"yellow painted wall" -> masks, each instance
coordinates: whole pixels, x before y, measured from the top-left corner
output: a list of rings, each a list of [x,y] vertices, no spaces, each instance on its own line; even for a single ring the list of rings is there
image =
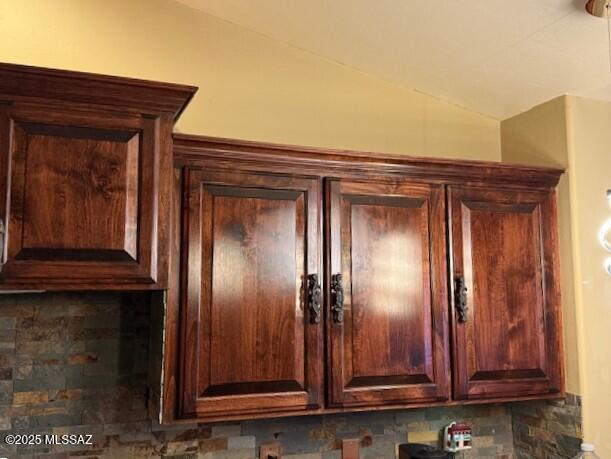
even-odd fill
[[[502,161],[506,162],[555,167],[566,168],[568,164],[567,132],[565,108],[566,104],[566,98],[562,96],[535,107],[528,111],[502,121],[501,128]]]
[[[611,278],[603,269],[604,260],[611,255],[603,249],[598,240],[598,233],[603,223],[611,218],[611,207],[606,197],[606,190],[611,188],[611,103],[567,96],[567,112],[569,119],[569,162],[571,166],[571,179],[573,216],[576,293],[578,314],[583,318],[580,329],[582,348],[580,356],[583,361],[582,389],[585,439],[596,444],[598,455],[604,458],[611,457],[611,435],[609,429],[611,425]]]
[[[606,197],[606,190],[611,187],[611,103],[565,95],[501,123],[502,155],[503,161],[568,167],[560,188],[561,260],[563,264],[563,294],[567,359],[567,385],[570,392],[580,393],[582,397],[584,440],[595,444],[600,457],[611,457],[611,436],[608,429],[611,424],[611,278],[603,269],[604,260],[611,255],[603,249],[598,239],[598,232],[602,225],[611,218],[611,205]]]
[[[499,121],[465,110],[435,98],[385,82],[168,0],[1,0],[0,5],[0,61],[192,84],[200,87],[200,91],[178,124],[178,130],[190,133],[298,144],[390,152],[417,155],[500,160]]]

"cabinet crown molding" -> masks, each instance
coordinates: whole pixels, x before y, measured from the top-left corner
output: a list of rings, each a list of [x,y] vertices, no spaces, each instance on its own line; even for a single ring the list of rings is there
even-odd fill
[[[564,170],[556,168],[519,165],[487,161],[444,159],[337,149],[287,145],[273,143],[174,133],[174,153],[176,161],[180,164],[193,164],[203,160],[213,160],[218,167],[235,169],[235,161],[240,160],[240,168],[249,171],[277,169],[280,173],[300,167],[304,174],[343,177],[366,177],[372,175],[389,178],[406,177],[431,183],[482,185],[494,184],[511,188],[551,188],[556,186]]]
[[[198,88],[193,86],[156,82],[144,80],[71,71],[35,67],[14,64],[0,63],[0,101],[4,99],[11,101],[17,98],[31,99],[35,98],[66,102],[101,105],[113,107],[128,108],[132,111],[139,111],[144,114],[169,113],[176,120],[192,98]]]

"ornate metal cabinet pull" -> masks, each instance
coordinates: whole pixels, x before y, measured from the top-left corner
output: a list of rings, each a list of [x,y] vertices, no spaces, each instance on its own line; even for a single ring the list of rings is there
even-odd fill
[[[314,324],[318,324],[320,322],[321,302],[321,288],[317,274],[308,275],[308,302],[310,319],[310,323]]]
[[[334,323],[338,324],[343,322],[344,313],[343,309],[344,305],[344,294],[342,284],[342,274],[336,274],[331,276],[331,283],[330,288],[333,301],[331,306],[331,310]]]
[[[467,299],[467,290],[464,277],[460,276],[455,279],[455,306],[458,312],[458,321],[461,323],[466,323],[467,321],[468,308]]]

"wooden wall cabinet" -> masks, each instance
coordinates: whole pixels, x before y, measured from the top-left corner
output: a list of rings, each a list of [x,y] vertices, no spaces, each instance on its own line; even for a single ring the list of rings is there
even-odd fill
[[[192,87],[12,65],[0,64],[0,290],[168,289],[163,312],[152,314],[163,322],[163,344],[163,370],[157,365],[162,391],[161,419],[167,423],[182,419],[209,421],[400,407],[562,397],[564,389],[557,224],[555,187],[562,171],[482,162],[436,160],[286,146],[172,134],[173,124],[196,90]]]
[[[451,237],[455,313],[453,327],[455,340],[453,353],[455,367],[454,390],[456,400],[495,397],[561,393],[564,377],[559,359],[562,354],[558,249],[555,194],[551,190],[513,191],[491,188],[450,187],[448,191],[452,232]]]
[[[562,397],[564,389],[555,188],[561,171],[478,162],[431,160],[294,147],[181,135],[175,136],[175,194],[171,273],[167,304],[162,420],[167,423],[178,419],[221,420],[388,408]]]
[[[0,227],[2,234],[0,245],[0,290],[51,289],[158,289],[167,287],[172,155],[172,128],[175,120],[195,91],[192,87],[29,67],[0,64]]]

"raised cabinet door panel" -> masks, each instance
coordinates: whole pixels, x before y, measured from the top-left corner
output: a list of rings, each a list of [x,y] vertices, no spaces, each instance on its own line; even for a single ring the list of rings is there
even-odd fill
[[[451,217],[451,238],[453,270],[453,313],[455,371],[454,386],[455,397],[459,399],[518,396],[558,393],[563,391],[562,354],[557,231],[555,193],[543,191],[512,191],[450,187],[449,194]]]
[[[311,300],[320,301],[320,290],[309,292],[311,276],[320,276],[320,180],[266,175],[208,172],[196,169],[185,169],[185,207],[183,225],[183,283],[182,412],[184,416],[213,417],[301,410],[322,406],[322,317]]]
[[[165,288],[167,281],[167,227],[169,215],[168,207],[159,201],[160,192],[169,192],[170,143],[160,139],[169,139],[172,123],[168,116],[150,117],[109,111],[41,104],[15,103],[0,107],[0,151],[4,152],[0,163],[0,172],[6,185],[1,192],[0,217],[5,226],[0,275],[0,288],[76,289],[81,288]]]
[[[327,236],[329,240],[328,282],[332,286],[328,292],[329,378],[329,397],[331,405],[347,407],[442,400],[449,399],[449,370],[446,265],[444,192],[442,187],[404,182],[396,183],[361,182],[342,180],[333,180],[326,183],[327,203]],[[343,293],[343,312],[338,314],[337,285],[337,274],[341,274]]]

